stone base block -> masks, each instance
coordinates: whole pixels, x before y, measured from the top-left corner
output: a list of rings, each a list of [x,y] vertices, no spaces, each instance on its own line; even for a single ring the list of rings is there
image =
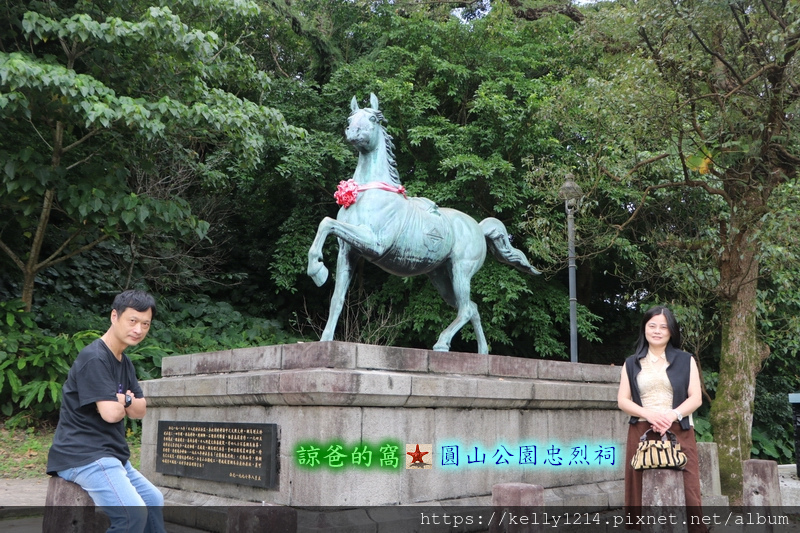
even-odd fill
[[[643,507],[661,507],[676,508],[685,507],[685,496],[683,478],[683,472],[678,470],[666,469],[652,469],[643,471],[642,486],[642,503]]]
[[[782,502],[778,472],[778,466],[775,461],[751,459],[743,461],[743,505],[747,506],[765,508],[782,506]]]
[[[291,508],[276,506],[251,507],[232,507],[228,509],[226,533],[297,533],[297,511]]]
[[[78,485],[55,476],[50,478],[48,485],[42,529],[42,533],[101,533],[106,531],[110,524],[108,517],[97,509],[88,493]]]
[[[492,486],[492,505],[504,507],[542,507],[544,504],[544,488],[538,485],[519,483],[503,483]]]

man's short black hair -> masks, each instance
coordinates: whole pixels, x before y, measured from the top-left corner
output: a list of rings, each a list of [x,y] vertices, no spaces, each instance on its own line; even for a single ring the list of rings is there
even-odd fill
[[[118,316],[123,314],[127,308],[132,308],[139,312],[143,312],[151,308],[153,319],[156,314],[156,303],[153,296],[146,292],[138,290],[126,290],[115,297],[111,308],[116,311]]]

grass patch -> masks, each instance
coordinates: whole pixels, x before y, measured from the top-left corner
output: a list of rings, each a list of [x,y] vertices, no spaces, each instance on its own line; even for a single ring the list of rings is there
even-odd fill
[[[0,478],[12,479],[46,477],[45,471],[48,451],[52,443],[54,428],[44,427],[40,428],[28,427],[29,428],[0,429]]]
[[[55,427],[47,425],[35,427],[7,429],[0,426],[0,478],[9,479],[46,478],[46,467],[48,452],[52,444]],[[141,434],[139,432],[128,436],[128,442],[131,452],[131,464],[138,469],[140,465]]]

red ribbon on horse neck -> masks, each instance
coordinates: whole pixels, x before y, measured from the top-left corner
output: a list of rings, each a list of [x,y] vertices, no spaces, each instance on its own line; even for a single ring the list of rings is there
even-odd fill
[[[353,178],[346,181],[340,181],[337,190],[334,194],[337,204],[347,208],[356,202],[359,191],[360,192],[373,189],[378,189],[401,194],[407,198],[404,186],[395,186],[382,182],[370,182],[363,185],[358,185]]]

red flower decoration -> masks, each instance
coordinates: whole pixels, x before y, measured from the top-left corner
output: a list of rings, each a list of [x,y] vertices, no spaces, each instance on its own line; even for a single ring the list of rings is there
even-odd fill
[[[362,185],[358,185],[353,178],[346,181],[340,181],[337,190],[334,195],[337,204],[347,208],[356,202],[359,192],[376,189],[387,191],[400,194],[406,197],[406,193],[405,189],[402,185],[396,186],[381,182],[372,182]]]
[[[347,208],[356,202],[359,190],[359,186],[355,182],[353,178],[346,181],[340,181],[337,190],[334,194],[337,203],[345,208]]]

